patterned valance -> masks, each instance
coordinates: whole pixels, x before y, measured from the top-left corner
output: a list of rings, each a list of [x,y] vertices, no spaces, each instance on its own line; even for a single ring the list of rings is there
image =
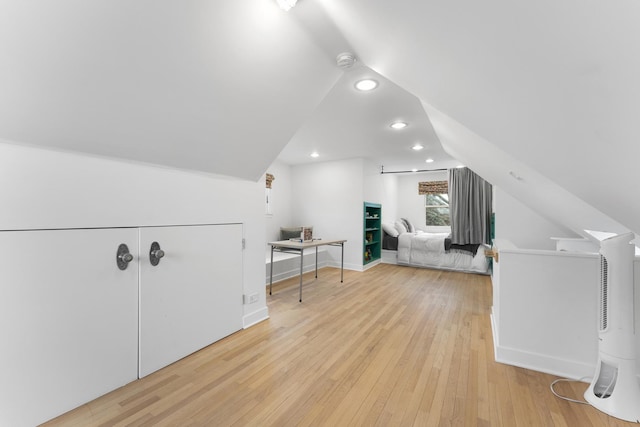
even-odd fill
[[[266,188],[272,188],[272,181],[276,180],[275,179],[274,175],[267,173],[266,176]]]
[[[448,193],[448,181],[431,181],[427,182],[418,182],[418,195],[436,194],[443,194]]]

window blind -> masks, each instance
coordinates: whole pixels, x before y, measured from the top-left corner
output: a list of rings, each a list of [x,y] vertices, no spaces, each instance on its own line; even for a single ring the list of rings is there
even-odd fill
[[[443,194],[448,193],[448,181],[430,181],[426,182],[418,182],[418,195],[437,194]]]
[[[272,181],[276,180],[275,179],[274,175],[267,173],[266,176],[266,188],[272,188]]]

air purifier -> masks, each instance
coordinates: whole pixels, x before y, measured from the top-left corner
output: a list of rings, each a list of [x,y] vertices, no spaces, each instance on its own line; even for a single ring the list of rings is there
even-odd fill
[[[584,396],[591,405],[603,412],[617,418],[633,422],[640,422],[640,385],[637,378],[636,359],[636,344],[634,310],[634,276],[633,267],[635,248],[630,242],[635,237],[632,232],[608,238],[601,242],[601,273],[598,324],[599,351],[595,375]]]

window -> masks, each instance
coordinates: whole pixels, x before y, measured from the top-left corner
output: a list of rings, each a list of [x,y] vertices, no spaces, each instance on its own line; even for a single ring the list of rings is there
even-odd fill
[[[450,226],[449,207],[448,193],[442,193],[440,194],[425,194],[426,226]]]
[[[448,189],[448,181],[427,181],[418,183],[418,195],[425,195],[425,208],[426,220],[425,222],[427,226],[450,226]]]

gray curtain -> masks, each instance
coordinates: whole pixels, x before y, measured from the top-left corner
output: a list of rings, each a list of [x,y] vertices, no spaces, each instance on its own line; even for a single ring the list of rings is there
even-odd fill
[[[468,168],[449,169],[449,194],[451,229],[451,242],[460,245],[468,244],[491,243],[492,186]]]

